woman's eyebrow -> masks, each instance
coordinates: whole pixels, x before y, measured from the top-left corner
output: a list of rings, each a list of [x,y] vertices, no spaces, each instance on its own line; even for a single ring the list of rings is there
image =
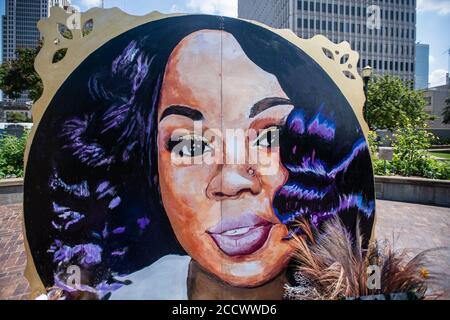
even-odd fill
[[[281,105],[293,105],[293,103],[288,99],[280,97],[269,97],[261,100],[254,104],[250,111],[250,113],[249,118],[253,118],[260,113],[272,107],[278,106]]]
[[[204,119],[203,114],[199,111],[189,107],[181,105],[171,105],[163,111],[162,116],[161,114],[160,122],[166,117],[170,115],[179,115],[187,117],[193,120],[194,121],[198,121]]]

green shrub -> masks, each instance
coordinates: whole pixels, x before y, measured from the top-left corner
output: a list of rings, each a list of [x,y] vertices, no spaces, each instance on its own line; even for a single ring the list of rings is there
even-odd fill
[[[408,125],[404,128],[395,130],[392,144],[394,151],[393,160],[386,162],[377,158],[378,141],[377,143],[376,133],[370,131],[368,140],[372,157],[374,173],[377,175],[389,175],[416,176],[435,179],[450,179],[450,162],[445,162],[434,159],[428,151],[434,138],[432,134],[424,130],[416,129],[412,125]]]
[[[0,136],[0,178],[22,177],[24,173],[24,155],[26,143],[28,137],[28,133],[24,133],[20,138],[10,135]]]

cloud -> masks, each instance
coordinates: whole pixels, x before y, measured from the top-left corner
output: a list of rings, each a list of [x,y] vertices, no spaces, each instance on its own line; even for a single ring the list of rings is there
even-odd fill
[[[81,4],[85,6],[90,8],[91,7],[100,7],[102,3],[102,1],[100,0],[81,0]]]
[[[430,74],[429,79],[430,83],[430,87],[436,87],[434,86],[444,85],[446,82],[446,75],[448,71],[444,69],[436,69]]]
[[[221,15],[226,16],[237,17],[237,0],[189,0],[187,4],[187,8],[192,11],[201,13]]]
[[[450,0],[418,0],[417,5],[417,9],[419,12],[422,11],[432,11],[437,12],[441,15],[445,15],[450,14]]]
[[[435,60],[434,56],[430,55],[429,58],[429,64],[432,64],[436,61]]]
[[[174,4],[171,6],[170,13],[177,13],[183,11],[175,4]]]

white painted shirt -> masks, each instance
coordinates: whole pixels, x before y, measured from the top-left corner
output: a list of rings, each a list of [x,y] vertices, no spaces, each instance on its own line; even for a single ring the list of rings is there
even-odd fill
[[[110,295],[110,300],[188,300],[187,289],[187,283],[189,268],[191,257],[187,256],[173,255],[168,255],[163,257],[151,265],[145,268],[120,279],[121,281],[128,280],[132,282],[130,285],[126,285],[115,291]]]

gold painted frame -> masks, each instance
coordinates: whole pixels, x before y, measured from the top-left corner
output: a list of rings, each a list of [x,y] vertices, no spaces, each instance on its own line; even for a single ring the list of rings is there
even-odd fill
[[[43,114],[58,90],[71,73],[92,53],[110,40],[127,31],[149,22],[172,17],[184,15],[185,14],[162,14],[155,11],[143,16],[134,16],[126,13],[117,8],[107,9],[94,8],[82,13],[69,14],[59,7],[53,7],[49,18],[39,21],[38,27],[44,38],[43,46],[38,55],[35,62],[35,68],[42,79],[44,90],[39,100],[33,105],[32,110],[34,125],[27,143],[24,161],[26,167],[28,156],[34,135],[38,127]],[[301,39],[289,29],[275,29],[258,22],[247,20],[251,22],[276,33],[298,47],[315,60],[336,84],[352,107],[366,138],[368,134],[369,129],[363,117],[363,107],[365,100],[363,88],[363,82],[357,71],[357,65],[359,58],[358,52],[352,50],[348,42],[342,42],[336,45],[321,34],[310,39]],[[25,250],[27,254],[27,263],[25,271],[25,276],[29,281],[31,289],[31,299],[47,292],[37,273],[27,240],[24,226],[23,224]],[[60,24],[65,25],[75,14],[79,24],[78,29],[71,29],[72,39],[65,38],[58,29]],[[67,49],[65,56],[61,61],[53,63],[53,58],[56,52],[61,49]],[[87,35],[83,35],[83,26],[92,20],[94,28]]]

